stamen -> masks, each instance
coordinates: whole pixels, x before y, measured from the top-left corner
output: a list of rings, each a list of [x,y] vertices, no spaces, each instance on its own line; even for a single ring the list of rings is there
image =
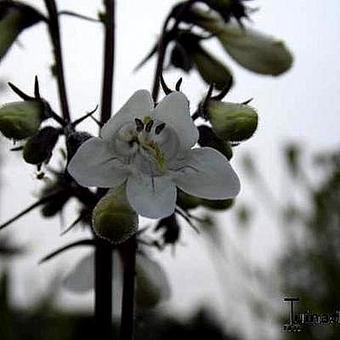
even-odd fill
[[[155,121],[151,120],[146,124],[145,130],[146,132],[150,132],[154,122]]]
[[[156,126],[155,130],[155,134],[158,135],[161,133],[164,128],[165,128],[166,124],[164,122],[162,123],[157,126]]]
[[[137,118],[135,118],[136,127],[136,131],[139,132],[143,131],[144,127],[144,123],[142,122],[143,121]]]

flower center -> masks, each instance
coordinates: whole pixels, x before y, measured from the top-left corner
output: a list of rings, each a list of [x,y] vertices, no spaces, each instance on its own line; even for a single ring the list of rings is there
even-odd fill
[[[154,176],[162,175],[166,172],[168,162],[176,156],[179,145],[179,140],[175,131],[163,122],[147,116],[142,120],[136,117],[134,121],[124,124],[119,131],[117,136],[114,141],[115,151],[119,154],[124,157],[125,161],[135,169],[149,175]]]

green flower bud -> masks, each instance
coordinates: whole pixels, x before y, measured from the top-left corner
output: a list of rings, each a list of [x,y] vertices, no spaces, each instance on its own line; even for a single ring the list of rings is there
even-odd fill
[[[256,73],[267,75],[277,76],[289,70],[293,62],[293,57],[283,42],[272,37],[248,28],[242,28],[238,25],[227,24],[223,26],[217,33],[217,37],[225,50],[234,60],[247,69]]]
[[[171,53],[170,61],[173,66],[177,68],[181,69],[186,72],[188,72],[192,69],[193,65],[193,61],[191,57],[184,47],[177,43],[172,50]]]
[[[162,267],[156,262],[145,256],[136,256],[136,302],[139,307],[148,308],[154,307],[159,303],[169,298],[170,296],[170,289],[168,281],[165,273]]]
[[[219,13],[223,18],[226,22],[230,20],[231,17],[235,17],[238,20],[242,19],[247,17],[247,9],[245,5],[243,4],[243,0],[205,0],[209,7],[213,9]]]
[[[203,206],[212,210],[213,210],[221,211],[226,210],[233,206],[234,201],[233,199],[217,200],[212,200],[202,199],[201,204]]]
[[[137,232],[138,226],[138,216],[129,204],[127,200],[124,185],[117,190],[112,192],[111,191],[99,201],[93,211],[92,217],[93,227],[98,236],[108,239],[111,242],[115,244],[121,243],[125,241],[135,233]]]
[[[227,53],[237,62],[248,70],[261,74],[277,76],[289,70],[293,62],[293,56],[282,41],[276,39],[270,36],[246,27],[242,27],[238,24],[226,23],[217,16],[210,12],[196,8],[191,10],[186,17],[186,21],[197,25],[201,27],[215,35]],[[237,18],[243,17],[242,10],[237,14],[238,10],[232,14]],[[217,7],[221,4],[216,4]]]
[[[55,216],[59,213],[61,213],[65,205],[69,200],[71,198],[71,194],[70,192],[66,190],[62,190],[52,198],[54,199],[47,202],[42,206],[41,213],[43,217],[50,218]],[[45,190],[46,192],[51,191],[51,194],[55,188],[55,190],[59,189],[57,185],[52,185],[51,187]]]
[[[40,125],[43,119],[45,118],[44,113],[45,108],[43,102],[31,101],[14,102],[5,105],[0,108],[0,130],[5,137],[13,139],[18,140],[24,139],[33,135],[37,133]]]
[[[67,137],[66,143],[68,160],[70,160],[75,154],[80,146],[87,140],[92,137],[92,135],[86,132],[80,131],[81,132],[77,131],[72,133]]]
[[[190,195],[186,193],[181,190],[177,190],[177,202],[176,202],[182,209],[187,210],[193,209],[199,206],[201,202],[201,198],[194,196]]]
[[[203,125],[202,125],[198,127],[199,133],[199,138],[198,142],[200,146],[205,147],[211,147],[215,149],[221,153],[229,160],[233,157],[233,152],[229,142],[223,140],[216,136],[216,135],[210,127]]]
[[[238,142],[248,139],[253,135],[256,130],[258,122],[258,116],[254,108],[244,104],[231,103],[209,100],[207,107],[207,114],[213,130],[218,137],[224,140]]]
[[[43,16],[33,8],[27,5],[21,3],[10,1],[5,0],[0,2],[0,61],[5,55],[17,37],[24,29],[33,25],[42,20]]]
[[[30,164],[40,164],[44,162],[44,161],[48,161],[52,154],[52,152],[58,140],[59,134],[59,130],[49,126],[42,129],[35,135],[28,139],[24,147],[23,152],[23,157],[26,162]]]
[[[192,57],[194,64],[203,80],[208,84],[214,84],[217,90],[221,90],[228,84],[232,81],[232,76],[231,72],[227,67],[201,47],[197,49],[197,50],[193,52]]]
[[[232,81],[232,75],[230,70],[223,64],[203,48],[200,44],[200,37],[192,33],[182,33],[177,39],[177,46],[182,48],[181,53],[185,53],[185,57],[187,60],[187,66],[177,55],[177,60],[175,57],[175,66],[187,70],[191,68],[193,63],[203,80],[209,85],[214,84],[217,89],[221,90]],[[182,60],[184,57],[182,54]]]

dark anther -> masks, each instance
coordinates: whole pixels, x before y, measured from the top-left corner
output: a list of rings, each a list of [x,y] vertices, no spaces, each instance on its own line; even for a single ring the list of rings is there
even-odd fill
[[[135,118],[135,121],[137,128],[136,127],[137,132],[141,132],[144,128],[144,123],[142,122],[143,121],[137,118]]]
[[[147,131],[145,132],[150,132],[152,128],[154,122],[155,121],[151,120],[146,124],[145,130]]]
[[[166,125],[165,123],[163,123],[159,124],[158,126],[156,126],[155,130],[155,134],[158,135],[160,134],[163,129],[164,129]]]

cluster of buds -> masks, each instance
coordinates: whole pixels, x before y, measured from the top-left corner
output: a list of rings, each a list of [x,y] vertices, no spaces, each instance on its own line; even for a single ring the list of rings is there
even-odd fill
[[[15,141],[20,141],[24,145],[14,150],[23,150],[23,158],[27,163],[40,166],[44,162],[48,162],[52,155],[52,152],[57,143],[61,130],[51,126],[41,126],[44,121],[55,115],[47,101],[43,99],[40,95],[38,80],[36,76],[35,83],[35,95],[32,97],[24,93],[11,83],[9,84],[15,93],[19,95],[22,101],[7,103],[0,108],[0,130],[3,135],[8,138]]]
[[[164,31],[162,38],[164,45],[158,43],[159,47],[165,45],[164,49],[170,48],[170,66],[181,69],[186,72],[196,69],[203,80],[209,85],[214,84],[217,89],[221,89],[232,80],[232,72],[226,64],[210,52],[206,42],[216,39],[228,56],[245,69],[258,74],[276,76],[283,74],[292,67],[293,59],[292,54],[282,41],[244,25],[244,20],[248,19],[252,10],[245,5],[245,0],[201,0],[208,8],[201,7],[194,3],[188,6],[188,2],[183,2],[174,7],[171,14],[175,21],[180,21],[180,25],[174,25],[172,29]],[[147,61],[151,56],[157,53],[158,50],[156,46],[140,65]]]

